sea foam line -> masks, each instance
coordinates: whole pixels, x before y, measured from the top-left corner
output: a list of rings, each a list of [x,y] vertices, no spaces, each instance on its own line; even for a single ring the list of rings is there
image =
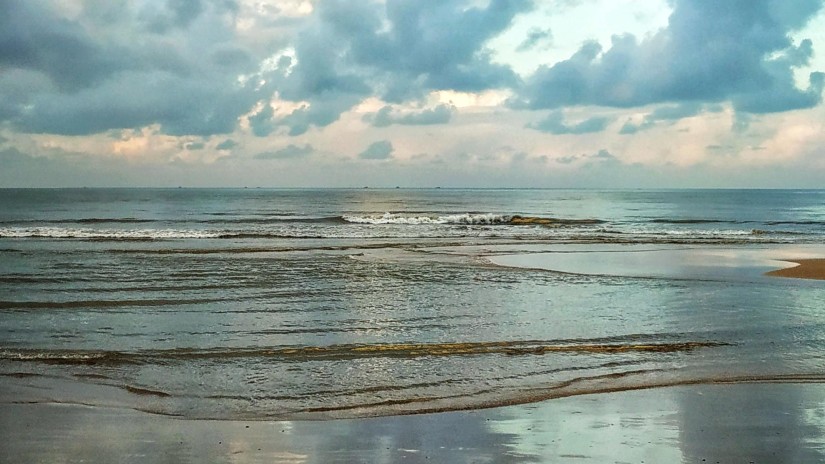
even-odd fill
[[[44,238],[107,239],[176,239],[199,238],[220,238],[221,232],[174,229],[127,229],[123,230],[113,229],[73,228],[50,227],[9,227],[0,229],[0,238]]]
[[[348,215],[343,216],[342,219],[347,222],[361,224],[399,224],[410,225],[433,224],[474,225],[538,225],[553,226],[576,225],[588,225],[604,223],[596,219],[560,219],[556,218],[487,213],[469,213],[445,215],[412,215],[387,212],[379,215],[366,215],[362,216]]]

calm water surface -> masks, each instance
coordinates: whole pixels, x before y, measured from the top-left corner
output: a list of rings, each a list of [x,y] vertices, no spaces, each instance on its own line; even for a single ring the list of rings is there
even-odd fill
[[[762,277],[771,266],[760,262],[728,273],[623,273],[622,262],[632,263],[639,251],[673,254],[777,253],[776,258],[794,258],[798,252],[825,256],[825,191],[593,191],[539,190],[317,190],[78,189],[72,190],[0,190],[0,400],[7,402],[59,402],[117,406],[191,418],[262,419],[350,417],[469,408],[533,401],[578,393],[694,382],[788,380],[820,382],[825,378],[825,283]],[[594,251],[615,253],[609,264],[618,272],[569,272],[499,265],[508,257],[542,253],[545,258]]]

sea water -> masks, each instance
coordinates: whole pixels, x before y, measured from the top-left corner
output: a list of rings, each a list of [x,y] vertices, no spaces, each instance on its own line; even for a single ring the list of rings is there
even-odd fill
[[[781,260],[825,255],[825,191],[687,190],[497,190],[409,189],[277,190],[255,189],[0,189],[0,401],[69,403],[125,407],[188,418],[265,419],[351,417],[463,409],[536,401],[575,394],[690,383],[774,381],[821,382],[825,379],[825,282],[764,277],[765,271],[791,265]]]

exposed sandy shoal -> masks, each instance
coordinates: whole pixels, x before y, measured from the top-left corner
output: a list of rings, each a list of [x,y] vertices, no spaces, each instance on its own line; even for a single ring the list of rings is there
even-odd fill
[[[798,266],[785,268],[768,272],[766,275],[780,277],[794,278],[811,279],[825,280],[825,259],[801,259],[787,261],[798,264]]]
[[[627,245],[621,246],[591,245],[587,246],[537,246],[530,248],[515,249],[510,253],[493,253],[487,250],[486,259],[493,264],[509,267],[539,269],[572,274],[687,279],[705,279],[756,282],[768,276],[793,277],[825,280],[825,247],[820,245],[790,246],[779,245],[754,247],[742,246],[674,246]],[[794,260],[776,259],[783,256],[792,256]]]
[[[0,462],[214,462],[323,463],[348,462],[392,463],[473,462],[566,462],[589,463],[622,462],[825,462],[825,423],[820,419],[825,392],[821,384],[779,384],[695,385],[572,397],[525,405],[473,411],[313,422],[299,421],[272,422],[183,420],[122,409],[53,404],[0,404]]]

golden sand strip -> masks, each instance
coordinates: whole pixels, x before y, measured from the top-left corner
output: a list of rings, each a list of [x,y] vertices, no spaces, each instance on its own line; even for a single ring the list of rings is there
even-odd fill
[[[825,280],[825,259],[801,259],[799,260],[787,260],[791,262],[798,264],[798,266],[776,270],[766,273],[766,275],[780,277],[792,278],[813,279]]]

